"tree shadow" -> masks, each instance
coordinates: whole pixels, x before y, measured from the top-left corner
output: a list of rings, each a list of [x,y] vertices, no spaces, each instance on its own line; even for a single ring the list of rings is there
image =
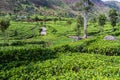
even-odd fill
[[[101,32],[99,31],[95,31],[97,32],[90,32],[89,31],[88,36],[94,35],[97,35]]]

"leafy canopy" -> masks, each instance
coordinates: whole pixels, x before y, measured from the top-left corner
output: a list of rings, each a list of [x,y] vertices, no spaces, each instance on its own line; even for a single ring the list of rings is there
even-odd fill
[[[5,31],[10,25],[10,20],[5,18],[1,18],[3,19],[0,19],[0,28],[2,32],[6,32]]]
[[[94,4],[89,0],[79,0],[81,1],[77,2],[75,6],[79,9],[77,10],[84,11],[82,10],[89,11],[90,11],[93,5],[94,7]]]
[[[106,16],[104,14],[100,14],[98,18],[98,22],[99,26],[104,26],[106,21]]]
[[[116,26],[117,20],[118,16],[117,18],[118,15],[116,10],[114,9],[112,9],[109,11],[109,15],[111,24],[113,27]]]

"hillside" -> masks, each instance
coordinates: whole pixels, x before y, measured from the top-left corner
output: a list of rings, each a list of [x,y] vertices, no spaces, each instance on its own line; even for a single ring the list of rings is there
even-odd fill
[[[7,15],[1,17],[3,17],[0,21],[0,76],[0,80],[120,80],[120,25],[119,20],[115,27],[113,32],[113,28],[109,20],[106,21],[104,26],[100,26],[99,22],[99,18],[89,20],[87,29],[87,33],[88,37],[86,38],[81,38],[84,34],[84,30],[83,25],[79,26],[83,21],[82,17],[79,24],[76,18],[59,17],[53,16],[48,16],[51,14],[59,14],[66,15],[61,13],[76,12],[71,9],[78,0],[60,0],[62,1],[54,0],[29,0],[31,1],[25,0],[4,0],[1,2],[1,10],[3,11],[15,13],[17,15]],[[104,3],[100,0],[92,0],[95,4],[95,8],[96,13],[102,11],[106,12],[110,8]],[[30,17],[25,19],[18,19],[21,17],[21,13],[25,14],[29,14],[33,13],[35,15],[30,15]],[[10,26],[8,21],[10,16]],[[93,14],[93,18],[97,16]],[[115,38],[111,40],[111,36]],[[100,32],[101,28],[104,31]],[[110,39],[106,39],[107,36]],[[80,40],[79,38],[80,35]]]
[[[119,10],[119,2],[103,2],[100,0],[91,0],[94,4],[94,8],[90,9],[87,6],[86,10],[92,10],[88,14],[83,10],[84,15],[80,16],[80,15],[76,17],[76,14],[81,14],[82,12],[76,10],[75,3],[80,0],[1,0],[0,3],[0,61],[0,80],[120,80],[120,17],[119,19],[120,14],[116,11],[111,11],[112,15],[107,13],[110,8],[115,8]],[[99,13],[106,14],[105,16],[101,14],[98,18]],[[79,9],[79,4],[78,7]]]
[[[106,1],[105,3],[108,7],[113,8],[114,8],[120,11],[120,2],[114,1]]]
[[[29,14],[33,13],[31,14],[38,13],[42,14],[49,13],[46,15],[51,14],[60,14],[64,15],[65,13],[76,14],[72,9],[72,7],[75,3],[79,1],[80,0],[4,0],[0,1],[0,11],[4,13],[28,13],[26,14],[31,13]],[[95,12],[106,12],[107,10],[107,13],[109,9],[114,7],[115,8],[118,10],[120,10],[120,3],[115,1],[110,1],[104,2],[100,0],[92,0],[93,4],[94,2],[95,8]]]

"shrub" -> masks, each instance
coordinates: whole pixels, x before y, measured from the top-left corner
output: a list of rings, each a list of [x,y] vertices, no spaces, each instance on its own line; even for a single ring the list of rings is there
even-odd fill
[[[15,41],[17,42],[13,42],[12,41],[11,46],[23,46],[24,44],[24,42],[20,41]]]
[[[1,19],[0,22],[0,28],[3,33],[4,33],[6,29],[10,26],[10,22],[9,19]]]
[[[9,46],[9,44],[7,43],[0,43],[0,46]]]
[[[40,60],[44,60],[52,58],[53,58],[57,55],[54,55],[57,53],[53,53],[55,52],[50,49],[45,48],[47,49],[43,48],[45,49],[42,48],[35,48],[31,49],[31,48],[26,49],[24,48],[25,49],[22,48],[20,49],[15,49],[3,51],[0,51],[1,56],[0,57],[0,63],[3,63],[15,61],[33,61]]]
[[[98,40],[99,41],[95,40],[97,41],[90,43],[90,44],[85,46],[83,50],[83,52],[92,53],[102,54],[107,55],[120,55],[120,44],[119,46],[118,42],[112,41]]]
[[[67,20],[67,24],[70,25],[72,24],[72,20]]]

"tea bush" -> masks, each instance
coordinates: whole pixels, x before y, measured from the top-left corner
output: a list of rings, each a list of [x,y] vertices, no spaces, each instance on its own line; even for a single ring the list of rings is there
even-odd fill
[[[71,53],[67,52],[69,53],[58,53],[58,56],[60,56],[56,58],[43,61],[42,62],[40,61],[39,60],[34,62],[28,61],[30,63],[26,64],[22,64],[21,66],[17,66],[15,64],[16,63],[20,62],[21,61],[15,62],[14,61],[14,65],[16,67],[8,68],[10,69],[6,68],[5,70],[0,70],[0,79],[7,79],[11,80],[15,79],[22,80],[36,79],[41,80],[60,80],[70,80],[68,79],[76,80],[74,79],[78,80],[82,79],[83,80],[97,80],[95,79],[104,80],[104,79],[111,80],[119,80],[120,78],[120,67],[119,69],[120,58],[115,56],[109,56],[109,57],[97,54],[98,55],[93,54],[81,53]],[[9,64],[9,66],[12,65],[12,64]]]
[[[23,46],[25,43],[21,41],[15,41],[17,42],[13,42],[9,45],[14,46]]]
[[[56,54],[60,52],[64,53],[69,52],[77,52],[92,53],[98,54],[109,55],[120,55],[120,45],[118,43],[120,42],[114,41],[107,41],[103,40],[99,39],[101,40],[91,39],[87,39],[87,40],[75,42],[67,44],[68,43],[61,45],[52,47],[42,48],[42,45],[41,47],[29,48],[11,49],[12,50],[7,49],[9,50],[1,50],[0,53],[1,56],[0,57],[1,63],[13,61],[26,60],[43,60],[51,58],[55,56],[56,56]]]
[[[100,53],[98,54],[109,55],[120,55],[120,46],[119,41],[108,41],[101,39],[98,40],[97,38],[96,41],[92,42],[84,47],[83,52],[92,53],[98,53],[96,54]]]
[[[58,46],[54,48],[55,52],[78,52],[93,53],[97,54],[110,55],[120,55],[120,46],[119,41],[106,41],[100,38],[99,39],[95,38],[93,39],[89,39],[82,41],[74,42],[69,44],[65,44],[60,46]]]
[[[0,33],[1,38],[0,39],[1,43],[0,44],[0,80],[53,80],[104,80],[120,80],[120,67],[119,69],[120,57],[118,56],[111,56],[112,55],[120,55],[120,49],[119,38],[120,40],[119,34],[119,30],[117,29],[116,28],[115,32],[110,32],[111,28],[109,23],[104,27],[104,31],[103,33],[99,33],[98,29],[99,29],[97,24],[95,28],[94,26],[93,28],[94,24],[89,25],[88,30],[88,39],[83,39],[72,43],[72,39],[67,37],[72,36],[76,36],[76,32],[74,31],[75,21],[76,20],[71,20],[73,21],[70,27],[65,23],[69,20],[61,18],[55,24],[53,21],[49,21],[49,19],[53,20],[55,18],[46,18],[46,20],[47,35],[45,36],[39,36],[39,29],[43,23],[40,25],[39,21],[36,26],[36,22],[11,22],[11,25],[9,31],[9,43],[3,43],[3,37]],[[105,35],[112,35],[117,37],[119,39],[116,41],[107,41],[103,40],[103,39]],[[14,35],[14,30],[17,30],[18,35]],[[41,20],[41,21],[45,20],[44,18],[38,18],[43,20]],[[81,36],[83,32],[84,31],[81,31]],[[109,56],[105,56],[107,55],[111,55]]]
[[[30,61],[43,60],[53,58],[57,55],[51,50],[46,48],[47,49],[41,48],[32,48],[34,49],[30,48],[26,49],[27,48],[20,48],[22,49],[17,49],[2,51],[0,51],[0,56],[1,54],[0,59],[0,63],[4,63],[8,62],[6,63],[13,61],[23,61],[27,60]]]

